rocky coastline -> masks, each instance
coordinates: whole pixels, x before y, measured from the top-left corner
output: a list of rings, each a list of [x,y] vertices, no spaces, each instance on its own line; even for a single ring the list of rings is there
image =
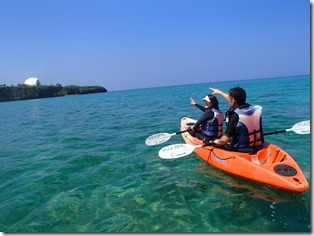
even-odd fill
[[[59,84],[55,85],[49,85],[31,86],[23,84],[22,85],[10,86],[0,85],[0,102],[12,101],[21,100],[36,99],[43,98],[56,97],[70,95],[78,95],[94,93],[98,93],[107,92],[107,89],[101,86],[79,86],[75,85],[63,86]]]

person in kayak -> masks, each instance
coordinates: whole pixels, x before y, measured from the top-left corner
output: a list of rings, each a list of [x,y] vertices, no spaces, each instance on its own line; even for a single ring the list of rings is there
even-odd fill
[[[260,111],[250,104],[246,103],[246,92],[243,88],[239,87],[235,87],[230,89],[228,94],[221,91],[221,90],[214,88],[209,88],[213,91],[212,94],[218,94],[222,96],[229,104],[230,108],[226,113],[226,121],[227,127],[225,132],[223,136],[218,139],[212,140],[211,144],[212,143],[218,146],[222,146],[226,149],[244,152],[253,152],[257,150],[261,147],[264,142],[263,132],[262,127],[262,120]]]
[[[224,116],[222,112],[223,111],[220,111],[218,106],[219,104],[217,99],[214,95],[210,94],[209,94],[202,99],[204,102],[204,106],[201,105],[196,103],[191,97],[190,99],[190,103],[198,108],[203,111],[203,114],[195,124],[189,133],[194,137],[196,137],[201,140],[203,140],[204,143],[208,143],[209,140],[212,140],[216,138],[220,138],[222,136]]]

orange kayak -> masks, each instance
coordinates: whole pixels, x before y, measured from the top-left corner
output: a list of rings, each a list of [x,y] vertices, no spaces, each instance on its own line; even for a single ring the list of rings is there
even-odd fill
[[[194,152],[206,162],[211,165],[233,175],[283,190],[298,193],[307,191],[309,189],[309,185],[302,171],[298,165],[290,155],[279,147],[273,144],[264,142],[263,148],[254,154],[230,151],[215,147],[209,146],[194,149]],[[192,145],[200,145],[204,143],[200,140],[193,137],[187,132],[183,132],[182,136],[185,142]],[[191,125],[192,127],[197,120],[185,117],[181,121],[181,131],[187,130]]]

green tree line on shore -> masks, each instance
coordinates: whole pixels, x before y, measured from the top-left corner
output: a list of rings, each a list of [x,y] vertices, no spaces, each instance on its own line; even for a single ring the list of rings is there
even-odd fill
[[[59,96],[72,95],[77,95],[93,93],[107,92],[106,88],[99,86],[77,86],[75,85],[63,86],[59,84],[53,85],[49,85],[31,86],[23,84],[20,84],[16,86],[12,86],[0,85],[0,102],[9,101],[21,100],[41,98],[55,97]]]

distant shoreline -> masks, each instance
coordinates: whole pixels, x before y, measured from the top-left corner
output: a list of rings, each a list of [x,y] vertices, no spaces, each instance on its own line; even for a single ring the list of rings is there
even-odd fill
[[[44,98],[57,97],[71,95],[78,95],[94,93],[98,93],[107,92],[107,89],[101,86],[83,86],[71,85],[63,87],[63,86],[59,84],[55,85],[47,85],[31,86],[23,84],[22,85],[10,86],[0,85],[0,102],[13,101],[22,100],[37,99]]]

